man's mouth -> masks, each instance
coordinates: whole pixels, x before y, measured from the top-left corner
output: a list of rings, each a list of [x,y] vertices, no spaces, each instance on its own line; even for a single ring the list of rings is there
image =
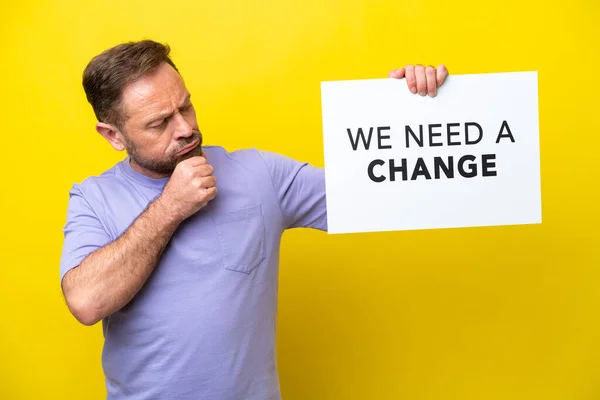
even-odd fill
[[[191,143],[180,150],[177,154],[179,156],[183,155],[187,153],[199,145],[199,139],[196,139]]]

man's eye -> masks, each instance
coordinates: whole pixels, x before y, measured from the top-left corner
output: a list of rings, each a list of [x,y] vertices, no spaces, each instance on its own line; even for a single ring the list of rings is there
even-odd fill
[[[152,128],[158,128],[162,126],[166,123],[166,119],[162,119],[162,120],[157,121],[152,124],[151,127]]]

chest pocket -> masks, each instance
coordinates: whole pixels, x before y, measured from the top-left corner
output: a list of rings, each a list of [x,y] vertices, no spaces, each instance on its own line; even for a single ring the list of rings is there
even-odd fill
[[[248,274],[258,267],[266,257],[265,242],[265,228],[261,206],[257,205],[230,212],[213,214],[213,220],[215,224],[223,256],[224,267],[229,270],[236,271]]]

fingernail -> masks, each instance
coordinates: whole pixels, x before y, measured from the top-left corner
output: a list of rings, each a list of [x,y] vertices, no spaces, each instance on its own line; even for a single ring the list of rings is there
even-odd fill
[[[411,87],[410,91],[413,93],[417,93],[417,91],[416,87]]]
[[[419,93],[421,96],[425,96],[426,94],[426,92],[421,92]]]

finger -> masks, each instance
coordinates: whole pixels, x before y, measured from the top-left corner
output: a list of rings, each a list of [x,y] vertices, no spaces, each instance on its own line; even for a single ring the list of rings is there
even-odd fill
[[[210,176],[202,178],[202,181],[200,185],[202,187],[208,189],[216,186],[216,177],[212,176]]]
[[[216,179],[214,176],[211,176],[207,177],[197,178],[192,181],[192,187],[196,188],[197,189],[207,189],[215,186],[216,184]]]
[[[205,177],[211,176],[213,174],[214,170],[214,168],[209,164],[202,164],[204,165],[197,166],[197,170],[198,176]]]
[[[196,156],[192,157],[189,157],[191,158],[185,160],[180,163],[181,164],[185,163],[190,165],[192,167],[198,167],[198,166],[206,164],[206,158],[202,156]]]
[[[216,186],[212,186],[214,187],[207,188],[205,194],[206,192],[206,199],[209,201],[215,198],[216,194],[217,194],[217,190]]]
[[[421,96],[425,96],[427,93],[427,88],[425,72],[425,68],[421,65],[417,65],[415,68],[415,74],[417,91]]]
[[[428,95],[431,97],[435,97],[437,92],[436,70],[433,66],[428,66],[425,71],[426,77],[426,83]]]
[[[408,88],[412,93],[417,93],[416,81],[415,76],[415,69],[413,65],[407,65],[405,68],[405,76]]]
[[[400,79],[405,77],[405,68],[399,68],[401,69],[392,70],[388,75],[389,79],[390,78]]]
[[[440,87],[443,83],[449,74],[448,70],[446,68],[442,63],[438,67],[436,72],[437,86]]]

